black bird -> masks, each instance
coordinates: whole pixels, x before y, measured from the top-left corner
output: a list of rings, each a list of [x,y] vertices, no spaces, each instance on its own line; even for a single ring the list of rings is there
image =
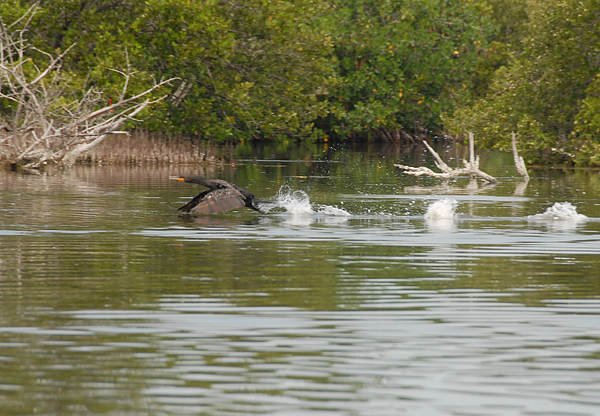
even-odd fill
[[[261,204],[272,204],[276,201],[268,200],[261,200],[255,197],[255,195],[235,185],[223,180],[210,180],[198,175],[182,176],[170,176],[169,179],[183,182],[199,184],[209,188],[195,196],[191,201],[178,209],[178,211],[185,212],[190,212],[200,214],[207,214],[223,212],[242,207],[247,207],[263,213],[266,212],[261,208]]]

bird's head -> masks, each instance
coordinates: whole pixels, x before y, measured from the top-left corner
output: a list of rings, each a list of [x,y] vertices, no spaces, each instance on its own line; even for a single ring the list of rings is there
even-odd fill
[[[170,176],[169,179],[172,180],[176,180],[181,182],[194,183],[204,185],[207,181],[205,178],[199,175],[180,175],[178,176]]]

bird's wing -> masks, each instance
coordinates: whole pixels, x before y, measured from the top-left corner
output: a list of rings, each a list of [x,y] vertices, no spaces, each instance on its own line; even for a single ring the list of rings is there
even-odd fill
[[[199,214],[207,214],[223,212],[233,209],[244,207],[245,203],[241,195],[237,192],[233,192],[229,189],[219,189],[208,193],[202,198],[200,198],[197,204],[193,209],[193,212]]]
[[[212,191],[209,188],[208,190],[202,191],[186,204],[178,209],[178,211],[185,212],[191,212],[206,195]]]
[[[236,190],[241,194],[242,194],[245,199],[251,199],[255,198],[255,195],[252,193],[234,184],[229,184],[230,186]]]

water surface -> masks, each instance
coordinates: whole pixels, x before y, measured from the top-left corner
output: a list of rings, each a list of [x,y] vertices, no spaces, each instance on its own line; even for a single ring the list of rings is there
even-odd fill
[[[392,164],[431,163],[424,154],[332,150],[308,159],[271,157],[245,159],[233,166],[158,168],[79,167],[67,173],[43,176],[0,173],[0,415],[499,415],[597,415],[600,411],[600,183],[597,172],[536,170],[527,185],[516,175],[509,156],[491,154],[481,166],[503,182],[493,187],[460,179],[448,182],[404,176]],[[264,198],[279,197],[285,207],[263,214],[244,209],[207,217],[179,216],[176,210],[200,189],[167,179],[169,175],[190,172],[230,180]],[[560,219],[555,210],[569,209],[568,203],[576,212]]]

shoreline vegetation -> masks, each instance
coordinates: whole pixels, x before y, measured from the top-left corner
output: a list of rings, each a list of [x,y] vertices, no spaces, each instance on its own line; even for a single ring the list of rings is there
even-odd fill
[[[222,145],[216,146],[201,142],[196,144],[191,140],[182,136],[169,137],[161,134],[142,132],[134,132],[131,136],[115,135],[97,146],[86,154],[77,159],[76,163],[82,165],[163,165],[186,164],[216,164],[229,163],[235,160],[235,145]]]
[[[459,160],[470,161],[473,150],[470,143],[461,140],[451,141],[432,138],[417,141],[393,142],[374,141],[368,142],[344,142],[306,143],[286,141],[280,143],[268,142],[264,143],[252,141],[239,143],[210,143],[198,140],[182,135],[170,135],[139,130],[134,130],[130,135],[119,134],[110,136],[100,144],[77,158],[72,166],[80,168],[89,167],[168,168],[178,166],[194,166],[204,170],[226,165],[236,166],[244,161],[269,158],[301,160],[307,163],[311,163],[329,152],[344,151],[365,151],[395,155],[398,159],[411,155],[422,155],[431,154],[437,167],[440,157],[433,148]],[[62,166],[52,163],[45,164],[39,169],[28,169],[16,164],[0,151],[0,169],[18,172],[36,174],[44,173],[51,174],[64,170]],[[526,167],[530,169],[588,170],[593,171],[600,170],[598,166],[576,166],[563,164],[547,165],[533,164]],[[427,159],[421,156],[419,160],[428,164]],[[484,154],[488,155],[492,149],[484,149]],[[518,156],[513,149],[516,166]],[[408,169],[428,169],[423,167],[412,167]]]
[[[222,164],[235,162],[236,145],[230,144],[212,144],[200,141],[196,142],[181,135],[173,136],[136,130],[130,134],[118,134],[110,135],[99,144],[75,159],[73,165],[89,165],[96,166],[115,165],[142,166],[151,165]],[[15,163],[10,154],[4,153],[0,150],[0,165],[11,170],[20,170],[35,171]],[[50,161],[48,161],[42,165],[40,170],[61,166]]]
[[[353,143],[381,141],[404,147],[434,137],[439,140],[462,141],[474,133],[479,148],[510,150],[514,143],[526,164],[600,166],[600,30],[600,3],[594,0],[436,0],[429,2],[410,0],[282,0],[274,2],[243,0],[192,2],[187,0],[73,1],[14,0],[0,5],[0,155],[25,169],[41,169],[51,164],[66,166],[86,160],[94,163],[187,163],[192,160],[216,161],[227,156],[211,154],[200,142],[235,146],[241,143],[337,143],[351,147]],[[125,135],[135,129],[164,138],[168,143],[145,143],[141,137]],[[123,137],[104,143],[104,139],[116,133]],[[192,137],[189,143],[173,137]]]

